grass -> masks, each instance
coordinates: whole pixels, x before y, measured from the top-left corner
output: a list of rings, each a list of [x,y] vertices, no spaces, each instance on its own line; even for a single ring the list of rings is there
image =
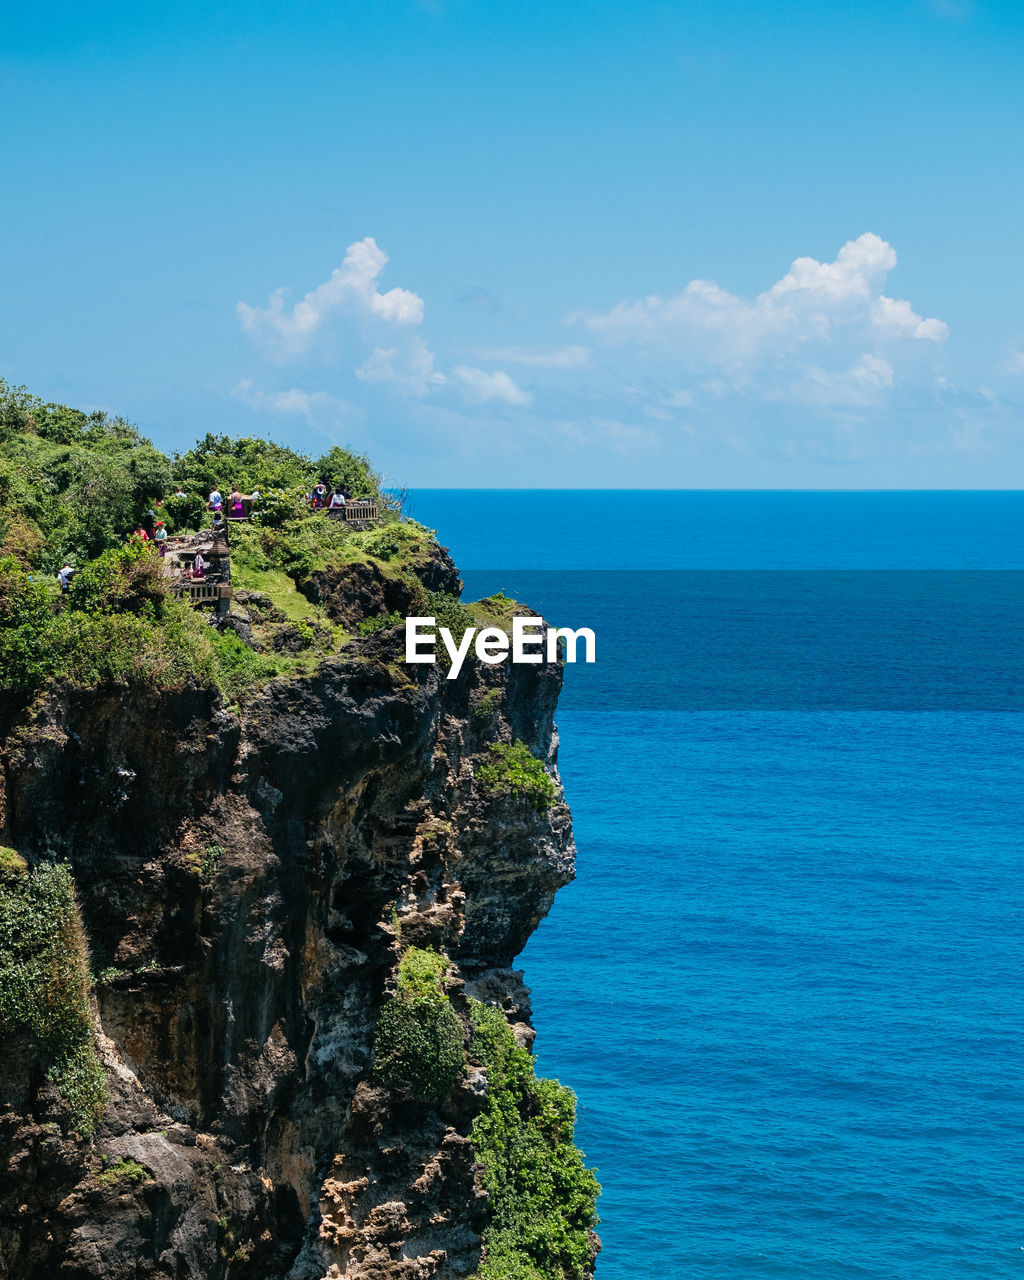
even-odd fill
[[[511,634],[513,616],[525,616],[531,612],[519,602],[501,592],[474,602],[468,602],[464,606],[471,614],[478,626],[496,626]]]
[[[241,589],[258,591],[267,595],[273,603],[290,621],[301,622],[322,618],[326,621],[326,615],[323,610],[309,601],[298,589],[293,579],[282,569],[255,570],[232,560],[232,585],[236,590]]]

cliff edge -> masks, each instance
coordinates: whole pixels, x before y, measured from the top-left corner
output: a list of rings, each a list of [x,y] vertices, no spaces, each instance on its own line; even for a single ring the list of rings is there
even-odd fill
[[[533,1073],[529,996],[512,962],[573,872],[572,827],[559,780],[554,722],[562,665],[486,665],[472,658],[453,681],[442,666],[403,663],[401,613],[437,614],[438,626],[505,622],[514,603],[501,596],[464,606],[456,568],[430,532],[404,519],[363,458],[335,448],[316,461],[266,442],[209,436],[185,456],[167,460],[124,421],[45,404],[0,382],[0,1276],[5,1280],[137,1280],[582,1280],[594,1271],[596,1182],[573,1143],[574,1096]],[[188,544],[209,518],[200,495],[218,474],[252,487],[251,512],[215,566],[229,610],[193,607],[144,533],[146,521]],[[312,477],[372,495],[381,516],[361,527],[327,519],[307,498]]]

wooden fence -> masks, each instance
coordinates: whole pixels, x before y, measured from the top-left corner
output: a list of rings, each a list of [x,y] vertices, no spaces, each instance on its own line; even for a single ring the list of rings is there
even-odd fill
[[[371,501],[347,500],[344,506],[325,509],[325,514],[332,519],[348,521],[376,521],[379,517],[377,504]]]
[[[233,594],[232,587],[227,583],[216,583],[201,581],[187,581],[181,582],[175,581],[172,585],[172,591],[181,597],[189,599],[192,604],[213,604],[223,599],[230,599]]]

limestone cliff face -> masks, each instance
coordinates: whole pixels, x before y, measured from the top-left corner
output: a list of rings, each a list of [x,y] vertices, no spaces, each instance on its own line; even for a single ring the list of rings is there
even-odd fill
[[[0,1045],[0,1276],[16,1280],[142,1277],[439,1280],[472,1273],[480,1258],[479,1222],[484,1198],[468,1135],[483,1089],[473,1072],[436,1106],[399,1087],[376,1088],[370,1072],[374,1028],[401,943],[442,949],[456,962],[455,1008],[462,989],[502,1004],[521,1037],[531,1038],[527,994],[510,965],[574,868],[570,816],[562,798],[542,813],[518,796],[486,794],[473,772],[493,742],[523,739],[557,779],[553,715],[561,681],[559,665],[472,667],[450,682],[439,667],[397,664],[381,640],[361,640],[307,678],[273,682],[236,714],[200,690],[171,695],[140,687],[49,691],[28,711],[6,713],[0,794],[0,840],[34,863],[65,859],[73,869],[97,981],[94,1010],[111,1099],[91,1141],[70,1133],[65,1108],[28,1036]],[[98,1175],[131,1159],[147,1171],[143,1180]]]

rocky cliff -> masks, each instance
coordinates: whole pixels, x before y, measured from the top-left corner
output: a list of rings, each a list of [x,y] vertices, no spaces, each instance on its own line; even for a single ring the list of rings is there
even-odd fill
[[[424,1280],[470,1275],[479,1267],[489,1200],[472,1134],[490,1085],[470,1041],[470,997],[503,1011],[520,1044],[532,1042],[528,994],[511,963],[574,870],[570,818],[558,782],[554,712],[561,680],[560,666],[468,665],[454,682],[438,667],[397,662],[394,635],[358,639],[305,676],[274,680],[233,708],[211,689],[125,684],[83,688],[49,686],[30,704],[3,707],[0,840],[32,869],[65,862],[73,877],[93,975],[87,992],[108,1096],[92,1135],[83,1138],[32,1027],[17,1028],[0,1047],[0,1276],[20,1280],[151,1277]],[[443,1097],[428,1097],[413,1082],[379,1078],[372,1065],[381,1008],[394,996],[398,957],[413,946],[445,958],[444,995],[465,1030],[466,1066]],[[540,806],[520,792],[483,785],[480,770],[496,743],[524,742],[557,787],[555,802]],[[346,593],[321,581],[320,594]]]

